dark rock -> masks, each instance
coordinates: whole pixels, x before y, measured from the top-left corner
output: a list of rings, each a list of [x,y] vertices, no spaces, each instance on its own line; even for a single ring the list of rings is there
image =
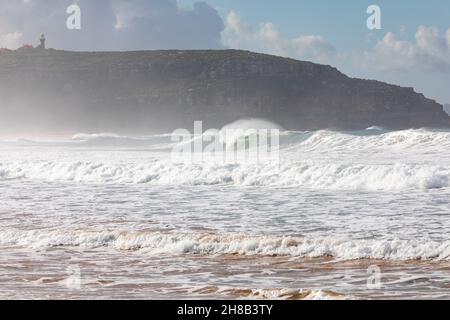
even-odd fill
[[[450,121],[442,106],[411,89],[374,81],[349,78],[333,67],[244,51],[229,50],[221,51],[161,51],[84,53],[49,50],[33,51],[0,53],[0,132],[34,130],[53,131],[112,131],[120,133],[136,133],[167,132],[177,128],[192,129],[194,120],[203,120],[205,128],[219,128],[228,123],[243,118],[263,118],[273,121],[290,130],[308,130],[328,128],[347,130],[357,130],[376,125],[392,129],[399,129],[419,127],[449,127]]]

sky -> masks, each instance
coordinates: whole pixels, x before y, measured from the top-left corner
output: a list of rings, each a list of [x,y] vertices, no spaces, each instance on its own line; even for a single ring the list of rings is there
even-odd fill
[[[415,0],[348,0],[344,1],[326,0],[203,0],[30,0],[0,0],[0,47],[16,48],[26,43],[35,45],[40,34],[46,33],[49,48],[84,51],[167,49],[244,49],[332,65],[350,76],[373,79],[410,87],[441,103],[450,103],[450,0],[419,1]],[[70,30],[66,27],[67,7],[75,3],[81,8],[81,30]],[[381,11],[381,30],[369,30],[366,22],[370,15],[366,9],[371,5],[378,5]]]

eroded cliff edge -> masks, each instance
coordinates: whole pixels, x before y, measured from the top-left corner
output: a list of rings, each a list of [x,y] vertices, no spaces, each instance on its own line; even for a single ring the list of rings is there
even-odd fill
[[[423,127],[450,127],[450,121],[442,106],[409,88],[405,88],[380,82],[349,78],[333,67],[267,55],[235,50],[213,51],[160,51],[84,53],[49,50],[41,51],[31,50],[23,52],[12,52],[0,54],[0,131],[16,131],[22,128],[56,131],[60,130],[97,132],[101,131],[137,133],[168,132],[176,128],[192,128],[193,120],[203,120],[206,128],[219,128],[226,124],[241,118],[264,118],[273,121],[290,130],[311,130],[328,128],[346,130],[358,130],[373,126],[380,126],[391,129],[399,129]]]

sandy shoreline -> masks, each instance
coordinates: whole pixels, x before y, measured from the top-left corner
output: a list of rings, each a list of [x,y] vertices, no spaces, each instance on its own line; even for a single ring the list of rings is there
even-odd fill
[[[297,259],[286,257],[261,256],[223,255],[212,256],[187,254],[175,256],[154,256],[138,255],[134,252],[119,252],[105,248],[90,249],[74,248],[49,248],[41,250],[31,250],[27,248],[11,248],[3,247],[0,259],[0,298],[9,299],[189,299],[338,299],[450,299],[450,262],[368,260],[336,261],[331,258]],[[381,269],[381,284],[379,288],[368,289],[367,282],[370,276],[367,271],[372,265]]]

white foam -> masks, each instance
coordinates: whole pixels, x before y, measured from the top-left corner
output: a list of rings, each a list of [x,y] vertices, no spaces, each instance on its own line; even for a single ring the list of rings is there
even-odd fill
[[[144,254],[204,254],[208,255],[227,254],[254,255],[275,255],[297,257],[321,257],[328,256],[343,260],[364,259],[409,260],[450,260],[450,241],[404,240],[395,239],[387,240],[357,240],[333,237],[311,238],[264,236],[251,236],[236,234],[203,234],[158,232],[84,231],[54,231],[36,230],[32,231],[10,230],[1,230],[0,235],[0,244],[34,248],[47,247],[86,247],[90,248],[105,247],[111,247],[120,250],[138,250]]]
[[[81,153],[67,145],[53,149],[31,148],[24,153],[24,149],[16,148],[14,157],[11,150],[0,153],[0,179],[30,179],[50,181],[67,181],[83,183],[115,183],[173,185],[213,185],[222,184],[242,186],[299,187],[318,189],[332,189],[382,191],[401,190],[423,190],[445,188],[449,187],[450,171],[450,132],[438,132],[426,130],[406,130],[373,135],[359,135],[328,131],[306,132],[284,132],[281,137],[282,149],[279,154],[281,161],[266,161],[262,163],[242,163],[232,164],[216,162],[217,158],[197,163],[180,163],[171,159],[170,137],[164,135],[137,139],[110,134],[78,135],[74,137],[76,144],[83,141],[83,146],[111,146],[104,151],[100,148],[90,153]],[[125,145],[139,149],[135,152],[108,152],[109,148],[120,151]],[[257,126],[250,121],[249,123],[230,125],[240,127]],[[151,152],[151,146],[158,146],[159,153]],[[265,127],[269,125],[263,122],[260,126]],[[140,147],[144,147],[146,152],[141,151]],[[203,159],[209,159],[207,154]]]
[[[297,147],[304,151],[340,151],[344,150],[358,152],[365,150],[371,150],[375,149],[382,150],[403,150],[414,149],[417,151],[425,151],[422,149],[435,149],[442,152],[446,148],[450,147],[450,132],[444,131],[440,132],[421,129],[419,130],[408,130],[388,132],[376,135],[361,135],[322,130],[315,132],[311,137],[306,140],[301,142]]]
[[[132,138],[127,136],[123,136],[113,133],[104,133],[92,134],[78,133],[72,136],[72,140],[89,140],[106,138],[115,139],[130,139]]]
[[[386,129],[382,127],[378,126],[372,126],[365,129],[368,131],[385,131]]]
[[[314,132],[305,132],[285,131],[277,124],[261,119],[249,119],[247,120],[240,120],[225,126],[221,129],[221,133],[227,130],[255,130],[266,129],[271,130],[275,129],[280,130],[280,135],[282,138],[282,143],[287,141],[290,147],[294,146],[299,151],[304,152],[309,151],[322,151],[326,152],[347,150],[357,152],[363,150],[371,150],[375,149],[384,150],[402,150],[415,149],[415,151],[426,149],[435,149],[441,151],[450,146],[450,131],[438,131],[422,129],[414,129],[407,130],[386,132],[383,128],[374,126],[364,130],[376,134],[364,134],[364,132],[346,133],[326,130],[322,130]],[[121,135],[113,133],[96,133],[90,134],[78,133],[68,140],[36,140],[38,139],[26,140],[21,139],[16,142],[21,143],[27,142],[37,144],[42,143],[46,145],[53,143],[57,146],[62,143],[75,142],[75,146],[81,143],[96,142],[96,145],[101,145],[102,142],[109,144],[114,141],[125,145],[127,142],[131,144],[138,142],[146,142],[149,146],[153,143],[163,140],[170,143],[171,134],[166,134],[134,137]]]
[[[274,129],[282,130],[281,126],[273,122],[263,119],[254,118],[252,119],[244,119],[236,121],[227,125],[222,128],[222,130],[231,130],[238,129],[247,130]]]
[[[162,185],[214,185],[223,184],[243,186],[303,187],[318,189],[381,190],[426,189],[445,188],[449,186],[450,172],[450,166],[395,164],[335,164],[307,162],[292,162],[286,161],[280,166],[276,163],[223,165],[211,163],[188,164],[159,160],[152,160],[147,163],[125,163],[49,161],[27,161],[7,163],[0,163],[0,179],[36,179],[48,181],[69,181],[85,183],[117,183],[140,184],[144,183]]]
[[[205,288],[205,291],[213,291],[218,294],[226,296],[231,296],[246,299],[259,299],[282,300],[355,300],[355,297],[348,295],[339,294],[334,292],[317,289],[261,289],[234,288],[222,286],[217,288],[216,290],[211,290],[214,288]],[[202,287],[196,291],[193,293],[202,292]]]

